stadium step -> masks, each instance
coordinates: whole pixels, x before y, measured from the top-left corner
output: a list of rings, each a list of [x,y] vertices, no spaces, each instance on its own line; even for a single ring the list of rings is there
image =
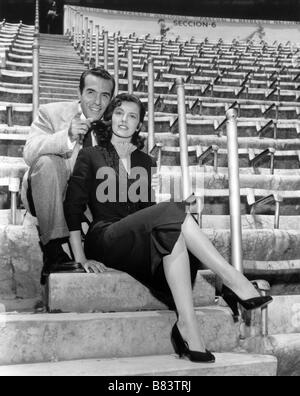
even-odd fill
[[[126,358],[122,358],[81,360],[65,362],[4,366],[0,367],[0,376],[103,376],[107,377],[112,376],[197,376],[201,377],[206,376],[276,376],[277,370],[277,363],[276,358],[269,356],[246,354],[223,353],[221,354],[215,354],[216,359],[216,363],[212,364],[196,364],[183,359],[179,359],[175,355],[147,356]],[[174,391],[178,390],[189,391],[189,381],[181,381],[177,386],[173,380],[172,385]],[[145,389],[151,388],[154,392],[158,387],[158,381],[154,381],[151,386],[145,385]],[[118,381],[109,382],[110,389],[117,390],[118,385]],[[138,388],[134,386],[134,382],[127,384],[128,390],[136,392]],[[165,386],[171,388],[171,382],[166,382]],[[119,380],[119,387],[124,387],[121,380]]]
[[[103,312],[145,310],[156,310],[167,309],[167,306],[152,295],[147,288],[125,273],[117,271],[108,271],[102,274],[52,274],[49,279],[48,284],[48,305],[50,312],[76,312],[80,313],[97,312]],[[194,287],[194,303],[196,307],[213,305],[215,301],[215,276],[208,271],[199,271]]]
[[[251,337],[241,343],[243,348],[250,353],[268,355],[270,355],[277,358],[278,364],[277,376],[291,376],[298,377],[300,373],[299,357],[300,351],[300,333],[293,333],[291,334],[278,334],[265,337]],[[298,314],[297,318],[299,318]]]
[[[40,84],[41,88],[40,93],[40,100],[41,104],[59,101],[72,101],[78,99],[78,93],[77,88],[79,83],[79,79],[82,73],[86,68],[74,49],[69,40],[65,37],[57,37],[53,38],[52,35],[43,35],[41,37],[40,77]],[[64,84],[65,81],[70,81],[75,85]],[[60,88],[63,84],[64,89]],[[56,83],[59,82],[60,86]]]
[[[1,273],[0,286],[0,295],[1,299],[14,299],[19,298],[26,299],[39,297],[41,293],[39,282],[42,265],[42,256],[38,241],[38,235],[34,222],[30,226],[27,222],[22,226],[16,226],[8,225],[6,220],[0,227],[0,269]],[[274,272],[273,273],[275,286],[278,280],[291,272],[295,273],[295,266],[300,255],[300,229],[294,229],[289,230],[256,229],[243,229],[243,254],[244,260],[249,261],[247,265],[247,273],[248,271],[253,279],[262,274],[262,270],[266,269],[271,262],[282,262],[282,267],[273,263]],[[231,263],[231,236],[230,229],[203,229],[204,232],[222,255],[226,259]],[[286,289],[282,286],[276,288],[281,293],[290,292],[291,289]],[[299,283],[296,278],[294,286],[294,289],[297,293]],[[279,275],[276,278],[276,271]],[[8,215],[6,211],[6,219]]]
[[[169,311],[149,311],[149,312],[74,314],[11,314],[1,315],[0,350],[0,365],[6,365],[58,361],[82,359],[89,359],[171,354],[174,350],[171,344],[170,335],[171,328],[176,320],[176,313]],[[199,329],[206,343],[208,349],[215,352],[229,352],[238,346],[238,332],[229,309],[211,306],[206,308],[197,308],[196,312]]]

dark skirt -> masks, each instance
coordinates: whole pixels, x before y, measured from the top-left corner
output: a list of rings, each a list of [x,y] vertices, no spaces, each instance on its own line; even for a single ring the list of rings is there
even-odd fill
[[[162,264],[163,258],[171,254],[176,244],[181,233],[181,228],[186,218],[185,203],[160,203],[132,214],[123,219],[112,224],[103,229],[103,224],[94,224],[87,234],[85,245],[85,252],[88,259],[93,259],[101,262],[108,267],[125,272],[132,276],[148,287],[159,298],[162,292],[161,299],[173,308],[174,306],[170,290],[165,277]],[[198,261],[190,254],[191,270],[191,280],[194,284],[198,268]]]

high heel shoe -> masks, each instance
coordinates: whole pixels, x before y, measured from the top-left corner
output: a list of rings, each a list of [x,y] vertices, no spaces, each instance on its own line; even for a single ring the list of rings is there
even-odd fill
[[[273,301],[273,298],[270,296],[263,296],[252,298],[247,300],[243,300],[240,298],[230,289],[227,286],[223,285],[222,294],[222,296],[225,301],[231,309],[234,315],[235,316],[239,316],[238,304],[240,304],[245,310],[249,311],[254,310],[259,308],[261,309],[265,307]]]
[[[190,350],[188,344],[182,337],[177,326],[176,322],[172,329],[171,336],[171,340],[176,353],[181,357],[184,356],[188,357],[191,361],[195,362],[210,363],[214,363],[215,361],[215,356],[208,351],[204,352],[194,351]]]

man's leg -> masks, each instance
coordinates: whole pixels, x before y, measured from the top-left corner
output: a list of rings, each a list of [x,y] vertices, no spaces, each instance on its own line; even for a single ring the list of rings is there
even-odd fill
[[[69,234],[68,228],[64,217],[63,202],[65,196],[69,175],[64,159],[58,156],[51,155],[49,156],[43,156],[38,159],[33,166],[30,172],[30,178],[32,197],[40,230],[40,238],[43,245],[45,245],[51,241],[56,239],[67,238]]]
[[[65,220],[63,206],[68,180],[70,175],[63,158],[53,155],[40,157],[35,163],[30,170],[29,177],[29,181],[31,188],[32,199],[39,226],[41,244],[44,255],[44,266],[43,273],[46,274],[52,271],[67,270],[75,270],[77,266],[72,264],[70,259],[67,254],[63,251],[62,244],[69,238],[69,231]],[[42,284],[46,278],[42,276]]]

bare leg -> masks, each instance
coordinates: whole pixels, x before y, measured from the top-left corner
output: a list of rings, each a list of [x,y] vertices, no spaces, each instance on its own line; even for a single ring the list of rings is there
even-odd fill
[[[188,215],[182,227],[182,233],[186,243],[188,250],[204,264],[223,280],[223,283],[236,293],[240,298],[245,299],[259,297],[259,294],[252,284],[247,278],[227,262],[220,254],[201,230],[190,214]]]
[[[178,327],[181,334],[188,343],[191,350],[205,352],[205,346],[200,336],[195,312],[193,304],[190,265],[189,257],[184,238],[181,234],[171,254],[171,255],[165,257],[163,261],[164,270],[166,278],[172,293],[178,314]]]

